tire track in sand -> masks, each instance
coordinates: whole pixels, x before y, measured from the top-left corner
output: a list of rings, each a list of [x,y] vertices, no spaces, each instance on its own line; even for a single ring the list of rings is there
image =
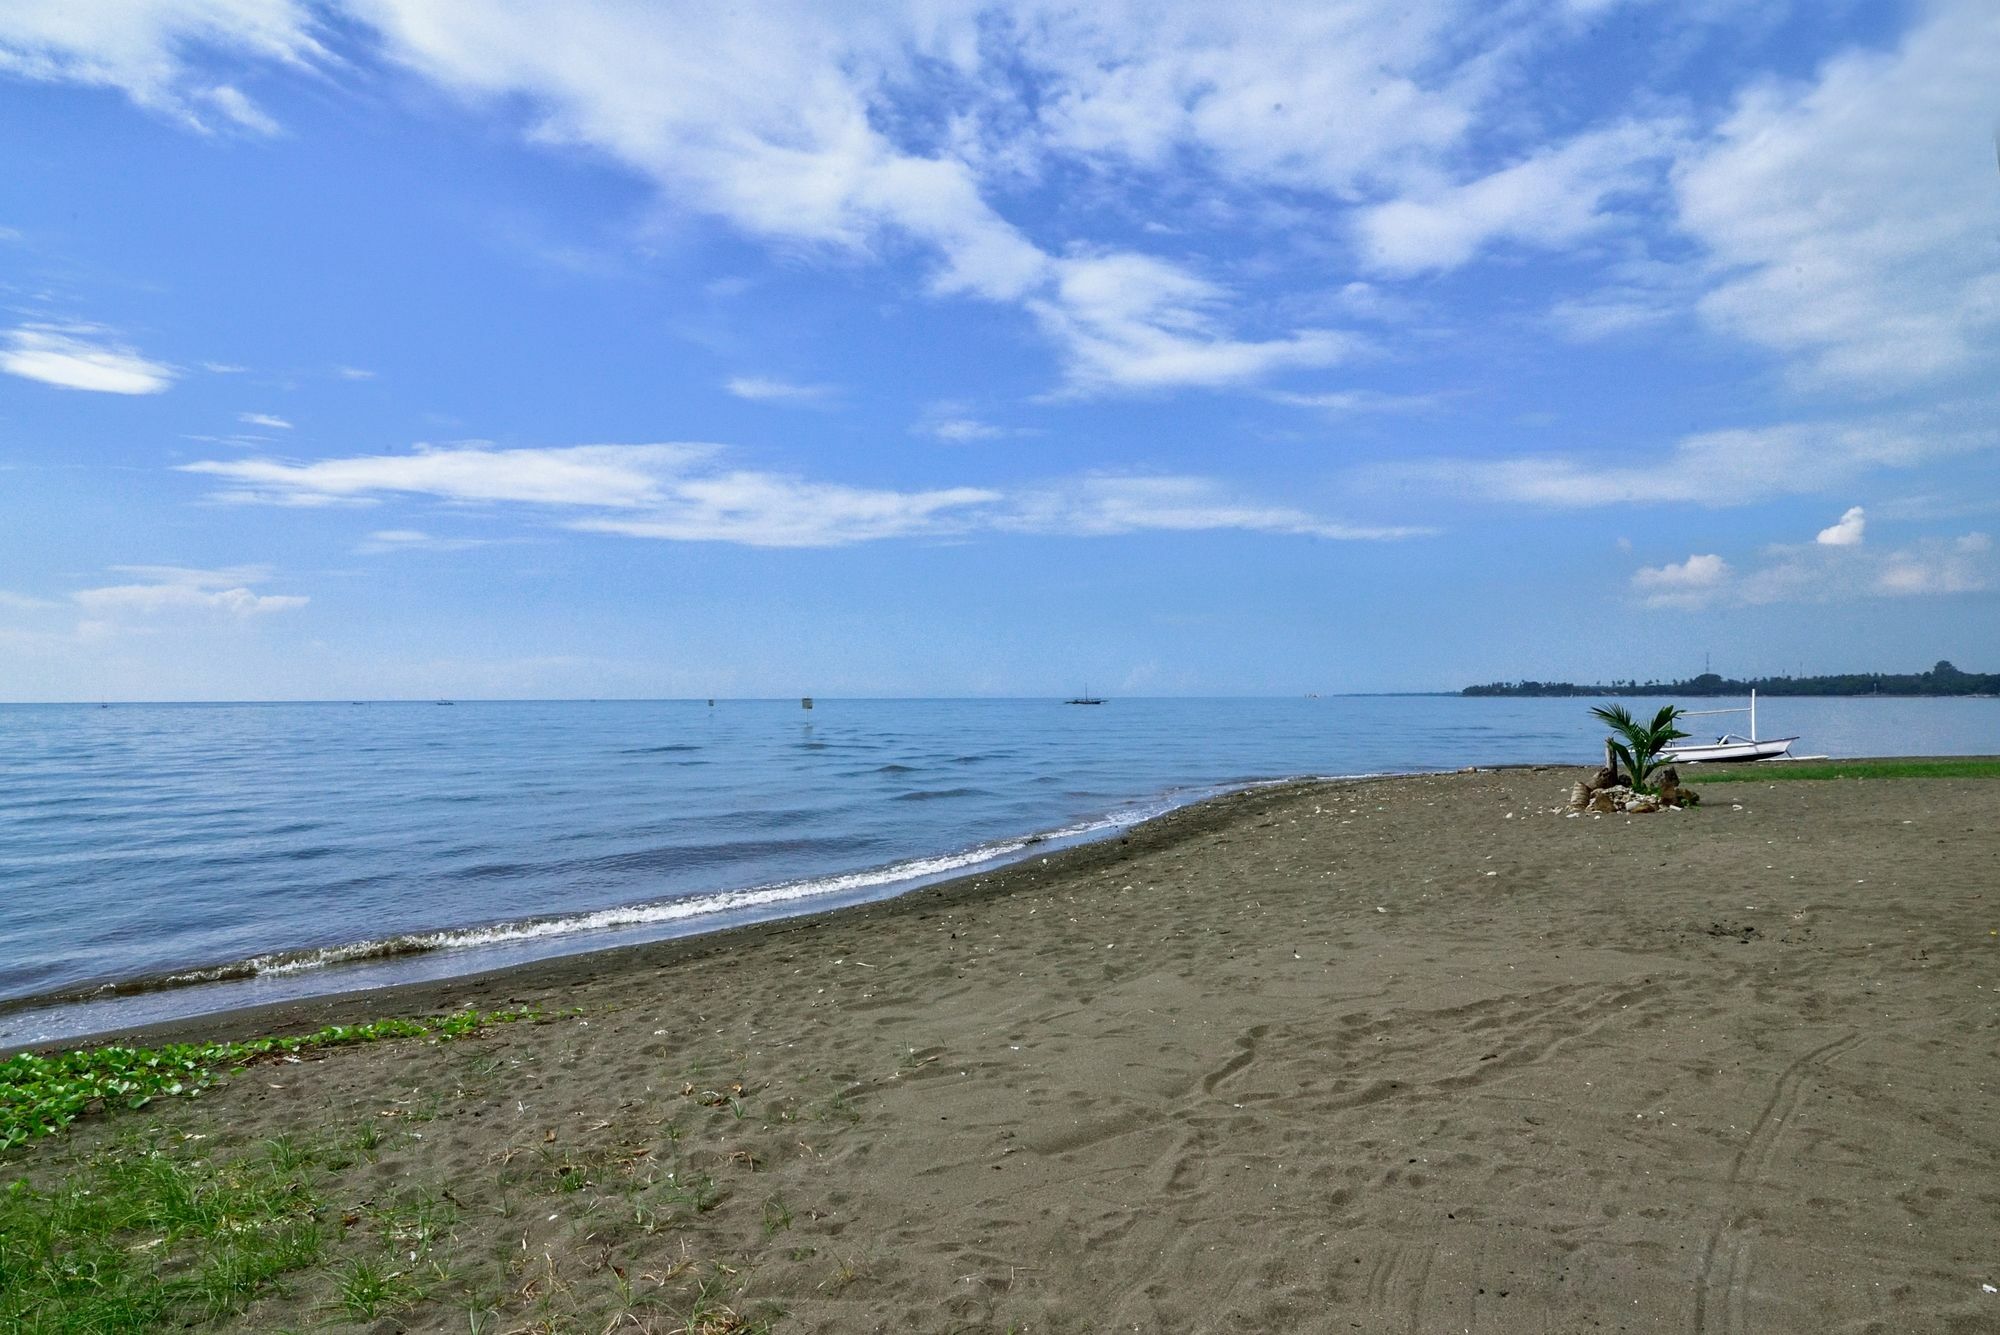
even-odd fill
[[[1708,1335],[1718,1310],[1722,1316],[1719,1329],[1737,1335],[1745,1330],[1742,1307],[1749,1274],[1749,1239],[1735,1233],[1736,1198],[1743,1185],[1765,1177],[1776,1155],[1778,1143],[1797,1108],[1803,1088],[1812,1074],[1844,1055],[1861,1041],[1860,1032],[1852,1030],[1795,1058],[1777,1077],[1772,1092],[1729,1168],[1725,1206],[1704,1245],[1693,1295],[1692,1330],[1695,1335]]]

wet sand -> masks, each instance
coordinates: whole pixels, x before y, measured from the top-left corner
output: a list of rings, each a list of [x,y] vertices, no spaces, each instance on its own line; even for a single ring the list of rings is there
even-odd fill
[[[1555,811],[1577,770],[1526,769],[1285,787],[1218,799],[1097,844],[862,909],[467,980],[180,1025],[180,1037],[288,1031],[357,1016],[536,1002],[553,1017],[449,1044],[388,1043],[247,1070],[201,1098],[88,1121],[6,1165],[41,1177],[139,1127],[208,1136],[221,1154],[281,1134],[339,1141],[373,1125],[381,1143],[328,1188],[357,1207],[412,1192],[444,1193],[455,1215],[424,1302],[358,1329],[464,1331],[490,1309],[493,1330],[681,1330],[703,1275],[738,1313],[774,1315],[781,1331],[2000,1332],[2000,1134],[2000,786],[1975,780],[1716,784],[1695,813],[1569,818]],[[310,1283],[251,1308],[237,1328],[339,1328],[340,1315]]]

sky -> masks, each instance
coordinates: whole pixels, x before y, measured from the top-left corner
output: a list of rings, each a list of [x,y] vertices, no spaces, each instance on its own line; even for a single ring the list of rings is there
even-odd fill
[[[723,6],[630,0],[9,0],[0,31],[0,700],[1194,694],[1447,690],[1478,681],[2000,667],[2000,7],[1988,0],[1335,0],[1270,5],[819,0]]]

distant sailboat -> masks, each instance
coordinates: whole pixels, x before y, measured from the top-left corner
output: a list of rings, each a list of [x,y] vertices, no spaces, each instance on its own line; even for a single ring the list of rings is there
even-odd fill
[[[1087,685],[1086,685],[1082,694],[1078,697],[1069,699],[1063,702],[1072,705],[1100,705],[1105,703],[1105,698],[1092,696]]]

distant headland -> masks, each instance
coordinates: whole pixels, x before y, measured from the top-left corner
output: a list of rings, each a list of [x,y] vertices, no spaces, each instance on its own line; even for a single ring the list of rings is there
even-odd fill
[[[1865,673],[1732,679],[1710,672],[1679,681],[1616,681],[1604,684],[1531,681],[1489,683],[1462,688],[1462,696],[1741,696],[1753,690],[1767,696],[2000,696],[2000,674],[1966,673],[1945,660],[1923,673]]]

